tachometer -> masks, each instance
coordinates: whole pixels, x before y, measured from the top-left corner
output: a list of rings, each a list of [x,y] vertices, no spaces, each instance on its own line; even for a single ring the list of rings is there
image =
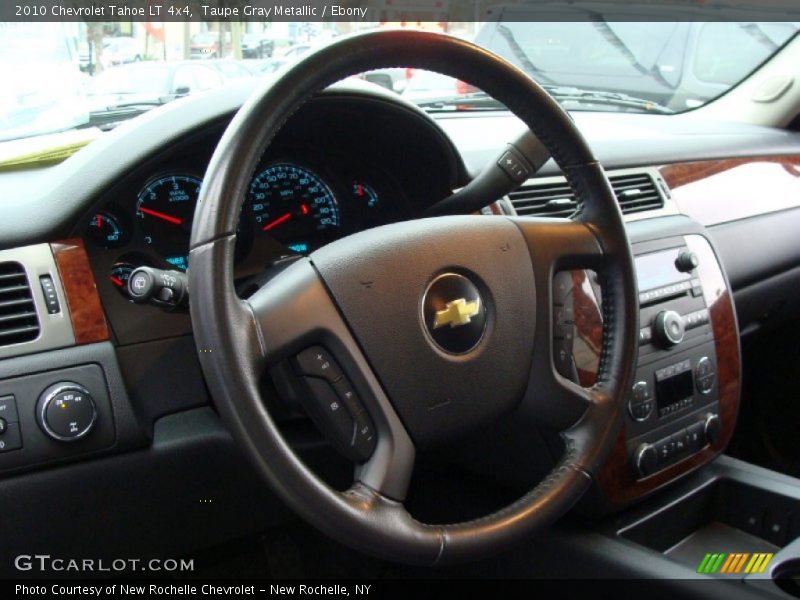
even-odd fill
[[[175,174],[159,177],[149,182],[139,194],[136,206],[136,214],[144,235],[144,242],[152,246],[168,263],[182,270],[186,270],[188,263],[188,250],[192,221],[202,182],[199,178],[187,175]]]
[[[320,237],[328,237],[340,227],[340,214],[337,202],[329,186],[316,174],[304,167],[290,163],[277,163],[269,166],[256,175],[250,185],[249,205],[253,220],[259,230],[268,233],[297,252],[304,252],[317,245]]]

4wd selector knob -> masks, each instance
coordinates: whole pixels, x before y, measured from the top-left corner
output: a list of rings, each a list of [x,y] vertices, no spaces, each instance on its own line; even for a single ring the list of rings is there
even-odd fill
[[[658,313],[655,319],[653,330],[656,338],[664,348],[670,348],[678,344],[683,341],[685,330],[684,322],[682,316],[676,312],[671,310],[666,310]]]
[[[61,382],[50,386],[42,393],[37,404],[36,414],[37,422],[44,433],[54,440],[69,442],[83,438],[93,429],[97,416],[94,400],[86,389],[74,382]]]

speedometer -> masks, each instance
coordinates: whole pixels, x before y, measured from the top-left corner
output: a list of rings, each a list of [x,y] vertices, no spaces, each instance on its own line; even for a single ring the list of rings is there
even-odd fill
[[[258,229],[271,235],[294,251],[302,253],[321,244],[320,238],[328,238],[340,228],[340,214],[337,202],[329,186],[317,175],[305,167],[286,162],[272,164],[257,174],[250,185],[249,204],[252,217]]]

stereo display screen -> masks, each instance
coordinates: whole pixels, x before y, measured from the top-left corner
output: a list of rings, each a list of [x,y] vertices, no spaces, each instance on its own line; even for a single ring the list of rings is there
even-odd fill
[[[636,256],[635,260],[639,290],[643,291],[676,283],[691,278],[691,273],[685,273],[678,271],[675,263],[678,256],[683,249],[679,247],[665,251]]]

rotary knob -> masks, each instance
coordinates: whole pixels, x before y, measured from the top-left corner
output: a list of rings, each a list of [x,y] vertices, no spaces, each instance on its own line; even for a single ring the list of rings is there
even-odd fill
[[[640,477],[646,477],[655,473],[658,467],[658,454],[655,446],[647,443],[643,443],[634,451],[633,461],[636,471]]]
[[[38,424],[44,433],[52,439],[65,442],[76,441],[88,435],[93,428],[97,418],[97,413],[94,401],[89,392],[81,386],[72,382],[61,382],[50,386],[41,395],[37,404],[36,416]]]
[[[682,316],[677,312],[670,310],[666,310],[658,313],[655,319],[654,326],[654,335],[663,347],[670,348],[678,344],[683,341],[685,330],[684,322]]]
[[[719,439],[721,428],[721,422],[719,416],[710,412],[704,417],[703,424],[704,435],[706,440],[711,444],[715,444]]]
[[[675,263],[677,269],[681,272],[688,273],[694,270],[699,264],[699,260],[697,256],[694,252],[684,251],[677,256]]]

